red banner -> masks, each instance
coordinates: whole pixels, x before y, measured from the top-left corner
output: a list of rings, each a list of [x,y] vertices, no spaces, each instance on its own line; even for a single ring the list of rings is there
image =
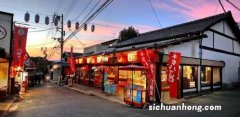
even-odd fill
[[[148,71],[147,76],[148,76],[148,80],[147,78],[148,82],[149,96],[154,96],[155,89],[154,87],[155,85],[154,86],[155,79],[154,74],[155,76],[155,68],[154,61],[151,61],[151,59],[150,54],[151,53],[151,57],[152,56],[156,56],[153,54],[152,53],[152,52],[153,51],[149,50],[144,49],[145,50],[139,50],[137,53],[137,55],[140,61],[145,67]],[[150,52],[148,51],[151,51],[151,52]],[[156,57],[152,57],[154,58]]]
[[[25,60],[26,48],[26,44],[27,38],[28,28],[26,28],[15,26],[13,45],[13,58],[12,65],[15,70],[16,67],[20,67],[23,68],[24,60]]]
[[[168,62],[167,77],[167,81],[170,85],[170,97],[173,98],[177,98],[178,85],[177,80],[179,72],[179,66],[181,58],[181,53],[175,52],[170,52]]]
[[[71,47],[71,49],[70,56],[68,60],[69,66],[69,70],[70,74],[73,74],[75,71],[75,65],[74,61],[75,63],[73,56],[72,51],[73,53],[73,47]]]

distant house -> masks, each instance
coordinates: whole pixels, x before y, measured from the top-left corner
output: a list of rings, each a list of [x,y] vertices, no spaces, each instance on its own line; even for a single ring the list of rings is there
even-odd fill
[[[117,44],[118,40],[119,39],[113,39],[99,44],[94,45],[84,48],[83,53],[86,54],[91,54],[96,53],[103,52],[109,48],[110,47],[112,47]]]
[[[49,67],[50,69],[49,68],[50,72],[49,70],[50,75],[49,73],[50,77],[50,80],[54,81],[58,81],[60,77],[61,73],[61,61],[53,61],[51,62],[50,63]],[[70,57],[70,52],[64,52],[63,55],[63,61],[62,65],[63,67],[62,71],[64,76],[66,75],[65,70],[66,72],[65,68],[66,70],[69,66],[68,61],[68,57]],[[78,57],[84,55],[81,53],[77,53],[73,52],[73,57]]]

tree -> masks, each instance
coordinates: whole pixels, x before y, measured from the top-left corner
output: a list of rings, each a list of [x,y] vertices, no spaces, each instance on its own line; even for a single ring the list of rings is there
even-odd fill
[[[121,32],[120,30],[119,37],[120,41],[124,41],[135,37],[139,36],[139,34],[138,30],[134,29],[131,25],[130,27],[127,28],[129,29],[124,28]]]
[[[36,72],[42,73],[45,74],[48,72],[47,64],[48,66],[48,60],[42,57],[31,57],[31,59],[34,63],[35,61],[36,68]]]

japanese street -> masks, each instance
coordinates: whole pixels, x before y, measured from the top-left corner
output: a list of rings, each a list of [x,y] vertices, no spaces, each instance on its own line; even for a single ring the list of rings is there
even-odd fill
[[[107,117],[105,116],[113,117],[111,116],[118,117],[140,117],[140,116],[144,117],[149,116],[149,117],[154,116],[158,117],[163,116],[209,116],[209,115],[221,117],[221,116],[225,116],[240,117],[240,108],[235,108],[240,106],[240,100],[239,102],[240,96],[239,89],[228,91],[220,91],[207,95],[194,98],[188,100],[185,104],[192,105],[222,105],[222,111],[205,111],[201,112],[193,111],[150,111],[147,109],[142,109],[134,108],[123,105],[116,103],[111,102],[97,97],[83,94],[55,84],[50,83],[46,83],[43,85],[39,86],[29,89],[27,93],[24,95],[24,99],[16,102],[10,108],[8,116],[11,117],[64,117]]]

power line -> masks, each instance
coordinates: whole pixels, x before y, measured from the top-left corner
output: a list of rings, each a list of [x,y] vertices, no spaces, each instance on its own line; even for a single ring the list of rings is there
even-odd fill
[[[66,20],[74,8],[76,4],[75,5],[76,1],[77,0],[73,0],[70,5],[70,7],[66,12],[64,16],[66,17],[64,17]]]
[[[54,43],[56,41],[52,42],[46,43],[34,45],[27,46],[27,47],[31,47],[42,46]]]
[[[215,13],[216,15],[219,5],[219,4],[218,2],[216,9],[215,8]]]
[[[234,4],[228,0],[225,0],[234,7],[239,11],[240,11],[240,8],[239,8]]]
[[[226,11],[221,1],[222,0],[218,0],[224,12],[226,13]]]
[[[82,30],[84,24],[88,24],[90,22],[101,12],[114,0],[106,0],[95,12],[91,14],[92,15],[87,18],[88,19],[84,18],[87,19],[82,23],[81,24],[78,30],[76,30],[72,33],[69,35],[68,36],[64,41],[63,43],[65,43],[78,33],[81,29]],[[55,48],[60,48],[60,45],[56,45],[56,46],[53,47]]]
[[[77,17],[73,20],[71,21],[75,21],[78,20],[78,19],[85,11],[89,6],[91,4],[92,0],[90,0],[85,7]]]
[[[29,33],[40,32],[48,31],[54,28],[49,28],[47,29],[40,30],[32,31],[28,31]]]
[[[160,25],[160,28],[162,28],[162,26],[156,12],[152,4],[151,0],[148,0],[152,9],[157,20],[159,25]]]
[[[101,1],[102,0],[99,0],[90,11],[84,18],[80,23],[81,25],[83,22],[91,13],[97,6]]]
[[[10,6],[4,5],[0,5],[1,6],[7,8],[16,9],[14,10],[19,10],[23,11],[37,14],[42,15],[44,15],[51,16],[45,13],[37,12],[25,9],[12,7]]]

